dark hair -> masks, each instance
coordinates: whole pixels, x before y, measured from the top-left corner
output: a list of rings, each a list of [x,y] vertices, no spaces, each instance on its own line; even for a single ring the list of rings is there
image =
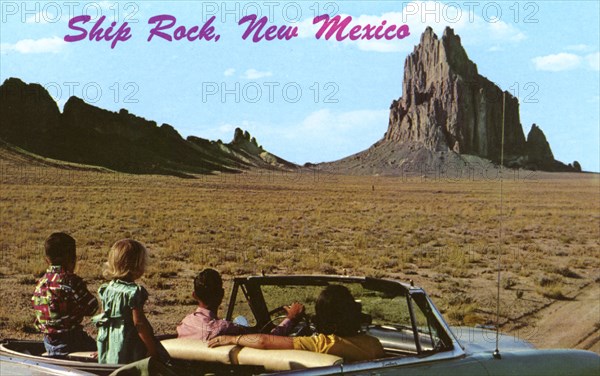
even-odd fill
[[[200,272],[194,279],[194,292],[197,298],[209,307],[214,308],[221,303],[224,293],[222,285],[222,279],[219,273],[213,269],[207,268]]]
[[[341,336],[352,336],[358,334],[361,326],[360,305],[355,301],[350,292],[345,286],[339,285],[329,285],[320,294],[315,304],[315,324],[318,332],[324,334],[333,334]]]
[[[45,241],[45,254],[52,265],[61,265],[75,260],[76,256],[76,243],[74,238],[67,234],[62,232],[58,232],[50,235]]]

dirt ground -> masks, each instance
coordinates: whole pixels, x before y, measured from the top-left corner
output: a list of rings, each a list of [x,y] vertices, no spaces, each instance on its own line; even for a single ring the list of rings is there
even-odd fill
[[[539,348],[575,348],[589,350],[600,354],[600,285],[596,283],[591,283],[578,292],[569,300],[556,301],[528,317],[529,326],[526,332],[526,339]],[[514,328],[505,332],[515,335],[523,335],[523,328]]]
[[[34,327],[30,299],[37,277],[44,271],[43,240],[53,231],[68,231],[78,240],[78,272],[94,292],[104,281],[101,272],[110,245],[119,238],[132,237],[148,245],[152,259],[146,275],[140,281],[152,294],[145,310],[158,333],[174,333],[176,324],[195,307],[191,295],[192,276],[205,267],[219,268],[228,284],[233,276],[265,273],[340,274],[367,275],[413,281],[426,289],[447,320],[454,325],[493,325],[495,321],[498,255],[501,256],[500,330],[525,338],[539,347],[585,348],[600,353],[599,337],[600,325],[600,201],[600,177],[596,174],[505,173],[502,178],[490,174],[458,179],[442,177],[347,177],[315,171],[279,172],[259,171],[238,175],[199,176],[195,180],[163,176],[139,176],[44,165],[0,153],[0,300],[0,338],[40,338]]]

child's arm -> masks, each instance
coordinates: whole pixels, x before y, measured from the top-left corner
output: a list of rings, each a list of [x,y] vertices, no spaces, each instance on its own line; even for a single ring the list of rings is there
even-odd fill
[[[81,311],[82,316],[91,316],[97,311],[98,307],[98,302],[96,298],[87,288],[87,286],[83,280],[79,277],[75,277],[73,283],[73,288],[75,295],[75,297],[78,307]]]
[[[242,335],[234,336],[226,335],[213,338],[208,341],[208,347],[216,347],[226,345],[235,345],[260,349],[294,349],[293,337],[262,334],[251,334],[249,335]]]
[[[133,321],[136,328],[139,336],[145,345],[147,349],[149,356],[154,357],[159,357],[156,341],[152,328],[143,311],[143,307],[136,307],[132,309],[133,317]]]

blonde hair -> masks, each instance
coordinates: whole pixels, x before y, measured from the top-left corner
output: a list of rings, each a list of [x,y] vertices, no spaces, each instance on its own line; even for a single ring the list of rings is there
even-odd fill
[[[148,251],[141,243],[132,239],[123,239],[114,243],[109,252],[108,261],[104,264],[103,276],[110,280],[128,278],[135,280],[141,277],[144,273],[148,257]]]

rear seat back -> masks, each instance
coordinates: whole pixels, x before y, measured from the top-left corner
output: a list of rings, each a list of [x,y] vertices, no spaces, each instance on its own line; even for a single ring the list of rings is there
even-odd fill
[[[280,371],[337,365],[342,363],[343,359],[335,355],[316,353],[308,351],[298,350],[265,350],[242,347],[232,345],[209,348],[206,342],[194,339],[182,339],[181,338],[162,340],[161,343],[169,353],[172,358],[186,360],[210,362],[217,362],[222,364],[264,366],[267,371]]]
[[[172,358],[186,360],[190,360],[210,362],[216,362],[224,364],[234,364],[231,355],[233,349],[237,346],[233,345],[222,346],[213,348],[209,348],[206,342],[197,339],[179,338],[174,338],[172,339],[162,340],[161,343]]]
[[[268,350],[256,349],[243,347],[237,355],[237,360],[239,365],[263,365],[267,371],[281,371],[338,365],[342,363],[343,359],[335,355],[318,353],[309,351],[299,350]]]

